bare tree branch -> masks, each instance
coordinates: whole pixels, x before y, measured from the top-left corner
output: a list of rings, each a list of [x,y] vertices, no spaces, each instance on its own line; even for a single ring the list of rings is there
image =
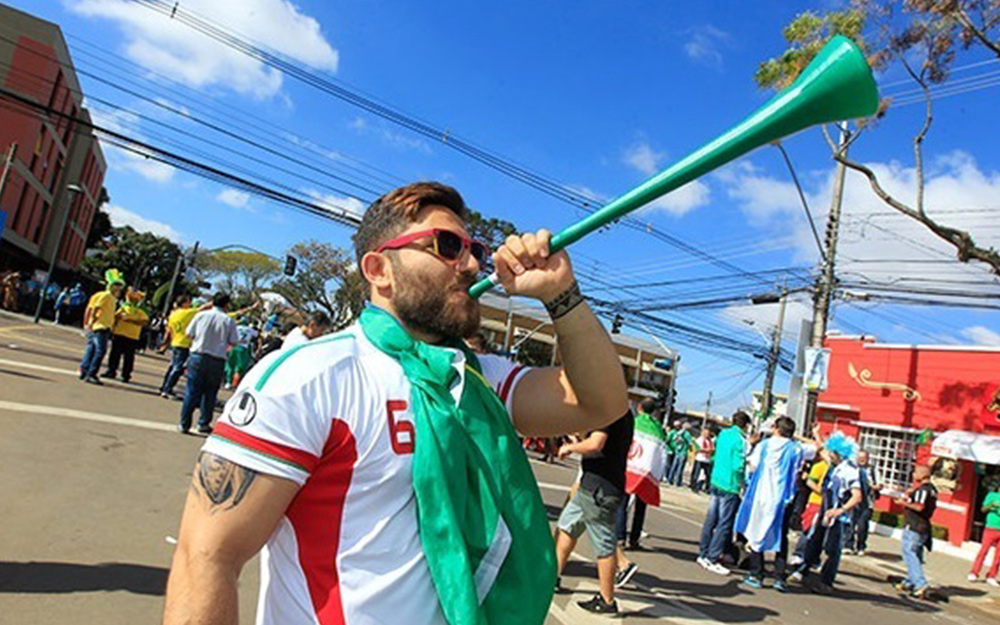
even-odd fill
[[[968,232],[943,225],[902,202],[887,191],[882,187],[876,174],[868,167],[851,159],[840,153],[835,153],[834,158],[847,167],[862,174],[867,178],[874,193],[885,203],[901,213],[920,222],[939,238],[956,248],[956,254],[959,261],[966,262],[973,260],[981,261],[989,265],[994,274],[1000,275],[1000,254],[992,248],[982,248],[976,245],[972,237]]]
[[[953,12],[954,17],[961,25],[972,33],[986,48],[990,50],[1000,58],[1000,43],[992,41],[985,33],[985,32],[976,25],[968,14],[963,9],[959,8]]]
[[[914,136],[913,143],[917,184],[915,205],[917,211],[922,217],[926,218],[924,199],[925,185],[925,179],[922,152],[922,144],[928,133],[933,120],[932,98],[928,86],[924,78],[925,69],[919,75],[913,70],[904,54],[901,59],[903,65],[912,78],[917,82],[923,92],[925,100],[925,117],[924,122],[918,134]]]

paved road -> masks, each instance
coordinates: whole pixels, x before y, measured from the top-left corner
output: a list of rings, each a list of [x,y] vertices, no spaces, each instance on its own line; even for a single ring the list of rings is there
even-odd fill
[[[179,514],[201,438],[180,435],[174,430],[180,403],[158,398],[155,392],[167,363],[163,356],[140,356],[131,386],[113,382],[100,388],[76,381],[76,365],[84,343],[81,336],[64,330],[0,317],[0,497],[3,525],[0,535],[0,625],[85,623],[130,624],[158,622]],[[718,578],[693,563],[703,501],[677,492],[668,505],[648,513],[649,551],[634,555],[642,568],[620,600],[626,614],[618,621],[635,623],[658,619],[671,623],[724,622],[806,623],[903,625],[915,620],[974,625],[997,622],[993,616],[955,604],[928,604],[901,597],[884,582],[885,574],[849,565],[838,597],[817,597],[799,592],[782,595],[767,590],[749,591],[739,586],[737,578]],[[563,582],[575,592],[555,599],[549,624],[603,623],[613,619],[588,615],[574,604],[596,590],[596,574],[584,539],[579,559],[570,563]],[[551,516],[554,520],[576,469],[568,466],[551,466],[533,463]],[[253,622],[258,567],[252,562],[241,580],[241,608],[245,624]]]

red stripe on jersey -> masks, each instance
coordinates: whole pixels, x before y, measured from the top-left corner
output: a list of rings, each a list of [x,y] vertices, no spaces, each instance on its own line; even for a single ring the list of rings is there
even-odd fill
[[[307,473],[312,473],[320,459],[305,451],[256,437],[223,422],[215,424],[213,434],[243,447],[294,465]]]
[[[502,402],[506,404],[509,393],[514,380],[523,368],[523,366],[516,366],[511,371],[501,386],[499,392],[499,396]]]
[[[345,620],[337,566],[337,558],[345,500],[350,485],[357,456],[355,439],[346,423],[334,418],[324,452],[309,479],[293,500],[286,513],[294,529],[298,545],[298,557],[305,576],[319,625],[345,625]]]

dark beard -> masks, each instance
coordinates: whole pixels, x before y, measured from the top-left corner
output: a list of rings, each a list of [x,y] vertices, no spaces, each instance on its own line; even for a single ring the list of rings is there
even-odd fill
[[[407,328],[445,339],[463,339],[473,335],[480,329],[480,311],[478,301],[471,298],[465,293],[475,281],[475,273],[467,272],[459,275],[455,283],[443,289],[431,287],[426,279],[418,273],[403,267],[401,263],[394,262],[393,267],[397,277],[396,292],[392,304],[400,320]]]

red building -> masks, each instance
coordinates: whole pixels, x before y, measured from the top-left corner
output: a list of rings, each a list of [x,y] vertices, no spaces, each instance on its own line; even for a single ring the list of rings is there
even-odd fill
[[[829,335],[825,346],[831,350],[828,390],[820,394],[817,414],[825,434],[837,428],[856,438],[863,449],[869,449],[876,479],[895,491],[902,491],[911,484],[914,465],[927,462],[934,470],[934,482],[939,488],[939,504],[932,523],[947,529],[949,541],[957,545],[967,540],[979,540],[984,516],[980,510],[986,491],[1000,480],[1000,347],[937,345],[895,345],[878,343],[871,337]],[[876,509],[899,513],[902,509],[885,496],[876,503]]]
[[[60,115],[88,122],[91,118],[82,105],[83,95],[59,26],[0,4],[0,24],[5,25],[0,40],[0,85],[5,92],[10,92],[57,112],[47,113],[14,101],[4,92],[0,92],[0,168],[12,144],[16,147],[16,154],[0,196],[0,208],[7,214],[0,244],[0,269],[44,269],[57,245],[59,250],[57,269],[76,269],[83,257],[93,217],[101,201],[106,164],[98,141],[87,127]],[[58,241],[59,227],[68,210],[68,218],[63,239]],[[84,189],[83,193],[67,193],[66,186],[75,183]]]

